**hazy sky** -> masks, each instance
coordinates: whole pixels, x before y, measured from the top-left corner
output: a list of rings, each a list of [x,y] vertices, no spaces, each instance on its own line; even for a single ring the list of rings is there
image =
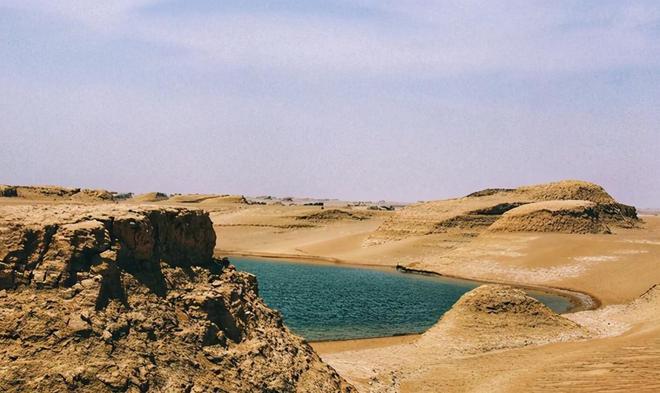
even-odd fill
[[[484,187],[504,187],[569,178],[599,182],[619,200],[642,207],[660,207],[660,1],[373,1],[365,0],[305,1],[117,0],[0,0],[0,184],[57,184],[131,191],[199,192],[286,195],[413,201],[458,196]]]

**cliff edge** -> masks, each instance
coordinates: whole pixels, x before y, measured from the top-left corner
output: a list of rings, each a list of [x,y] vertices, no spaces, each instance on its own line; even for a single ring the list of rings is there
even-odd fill
[[[347,392],[355,391],[333,369],[324,364],[304,340],[289,332],[278,313],[268,308],[259,297],[256,278],[212,257],[216,238],[208,214],[195,210],[176,208],[56,205],[52,206],[14,206],[0,208],[0,392],[52,392],[56,391],[105,392]]]

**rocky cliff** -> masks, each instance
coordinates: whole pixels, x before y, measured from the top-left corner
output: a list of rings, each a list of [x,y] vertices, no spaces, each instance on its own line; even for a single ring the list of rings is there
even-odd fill
[[[209,216],[201,211],[175,208],[53,205],[0,207],[0,392],[53,392],[57,391],[108,392],[348,392],[353,390],[335,371],[323,363],[308,345],[284,326],[280,315],[267,307],[259,297],[256,279],[212,258],[216,237]]]

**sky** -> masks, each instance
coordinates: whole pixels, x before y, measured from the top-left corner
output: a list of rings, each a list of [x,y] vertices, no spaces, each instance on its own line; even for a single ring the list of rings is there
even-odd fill
[[[454,197],[487,187],[509,187],[565,179],[583,179],[601,184],[618,200],[641,207],[660,207],[660,1],[531,1],[389,1],[353,0],[303,1],[119,0],[0,0],[0,184],[52,184],[137,192],[236,193],[249,195],[306,196],[362,200],[416,201]]]

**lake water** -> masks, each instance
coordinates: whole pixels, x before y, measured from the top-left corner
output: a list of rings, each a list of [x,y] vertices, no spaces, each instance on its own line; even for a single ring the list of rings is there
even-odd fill
[[[280,311],[290,329],[309,340],[331,340],[389,336],[423,332],[433,325],[462,295],[481,284],[468,281],[401,273],[394,270],[362,268],[356,267],[246,258],[231,258],[232,263],[240,270],[256,274],[258,281],[260,294],[269,306]],[[558,312],[565,312],[571,305],[568,299],[560,296],[531,292],[530,294]]]

